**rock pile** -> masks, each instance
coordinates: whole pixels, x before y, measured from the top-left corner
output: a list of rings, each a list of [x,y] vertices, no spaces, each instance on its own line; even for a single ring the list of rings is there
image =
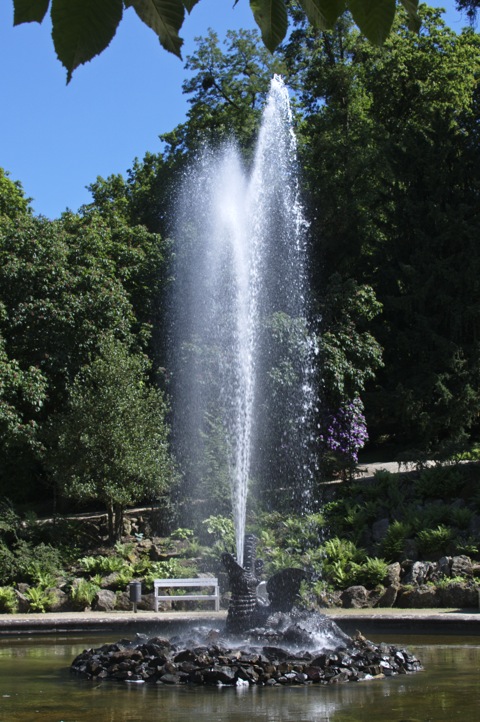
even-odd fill
[[[293,651],[282,647],[268,646],[237,648],[221,639],[218,632],[211,632],[205,639],[205,643],[185,648],[180,642],[157,637],[133,641],[125,640],[84,651],[73,661],[71,668],[73,672],[93,681],[110,680],[134,683],[152,683],[170,685],[260,685],[269,686],[286,685],[333,684],[352,682],[415,672],[421,669],[421,663],[407,650],[385,644],[375,645],[357,633],[347,648],[327,651]]]

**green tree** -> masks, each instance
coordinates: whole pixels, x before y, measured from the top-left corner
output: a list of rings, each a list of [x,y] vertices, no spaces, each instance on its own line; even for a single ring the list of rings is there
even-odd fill
[[[16,450],[25,443],[29,446],[36,448],[39,442],[37,433],[39,413],[45,400],[46,380],[40,370],[33,365],[23,370],[16,359],[10,359],[7,353],[5,340],[0,333],[0,435],[3,449]],[[5,311],[0,304],[0,314]]]
[[[0,458],[5,462],[3,452],[7,449],[18,458],[22,446],[26,445],[30,448],[37,448],[39,443],[38,436],[38,417],[46,397],[46,378],[39,368],[32,364],[22,366],[7,347],[7,340],[5,336],[5,328],[8,324],[8,309],[0,297],[0,437],[3,441],[0,445]],[[7,172],[0,168],[0,229],[12,225],[24,215],[30,214],[29,201],[25,198],[21,184],[17,181],[12,181]]]
[[[377,249],[373,283],[384,308],[383,321],[376,326],[376,334],[385,349],[385,372],[379,376],[379,386],[372,400],[396,428],[397,438],[432,448],[464,442],[478,423],[480,408],[479,326],[480,318],[477,289],[480,260],[477,239],[480,230],[478,208],[480,181],[478,77],[480,66],[480,37],[469,30],[458,35],[443,25],[436,11],[425,10],[423,29],[418,37],[409,36],[403,27],[386,43],[386,52],[380,56],[373,53],[367,64],[372,106],[381,133],[383,153],[390,176],[382,191],[388,242]],[[388,79],[393,84],[387,98],[383,84]]]
[[[382,348],[369,329],[372,321],[381,311],[381,305],[376,298],[373,289],[367,285],[360,285],[353,279],[342,279],[339,274],[333,274],[329,279],[321,309],[323,333],[320,338],[320,359],[323,387],[323,403],[330,411],[335,411],[343,404],[357,397],[363,396],[369,383],[375,378],[375,373],[382,365]]]
[[[29,199],[25,197],[21,183],[18,181],[12,181],[9,176],[9,173],[0,167],[0,216],[6,216],[12,219],[22,214],[30,212]]]
[[[180,57],[183,41],[178,34],[184,22],[185,9],[190,13],[199,0],[115,0],[51,0],[52,37],[57,56],[67,70],[67,83],[71,79],[73,71],[80,65],[87,62],[108,47],[122,18],[124,8],[132,7],[143,22],[155,32],[164,48]],[[374,43],[382,43],[388,34],[395,16],[396,0],[383,0],[375,2],[368,0],[299,0],[297,4],[315,28],[328,28],[333,26],[340,15],[348,9],[363,33]],[[272,53],[283,40],[288,28],[287,4],[285,0],[249,0],[255,20],[261,31],[264,44]],[[50,6],[50,0],[13,0],[15,25],[27,22],[42,22]],[[409,14],[412,26],[418,29],[417,0],[401,0]]]
[[[4,222],[0,228],[0,291],[5,310],[4,318],[0,320],[9,355],[17,360],[23,369],[33,365],[48,379],[48,401],[43,409],[45,413],[63,402],[66,387],[97,345],[98,336],[102,331],[114,329],[119,337],[129,338],[134,318],[126,292],[115,275],[110,259],[104,252],[102,234],[95,229],[84,226],[82,233],[69,234],[68,224],[24,215],[15,222]]]
[[[458,35],[444,26],[438,11],[422,8],[422,31],[417,35],[410,34],[402,18],[381,50],[371,46],[343,22],[331,33],[314,34],[300,24],[285,51],[292,78],[301,89],[299,96],[305,118],[300,127],[302,158],[306,177],[314,248],[313,273],[328,341],[328,287],[332,272],[372,287],[383,313],[371,318],[366,328],[384,348],[384,369],[367,389],[367,416],[377,435],[386,434],[404,442],[433,446],[444,440],[460,440],[478,423],[478,308],[475,282],[478,275],[478,251],[473,239],[478,236],[478,111],[479,36],[469,29]]]
[[[183,91],[189,98],[190,109],[187,115],[187,121],[161,137],[167,143],[166,156],[179,155],[190,158],[198,149],[206,144],[214,146],[233,137],[244,149],[248,149],[254,142],[259,121],[272,76],[286,69],[280,58],[274,57],[260,45],[258,33],[254,31],[229,31],[221,49],[217,34],[211,30],[207,37],[198,39],[198,47],[194,54],[187,58],[185,68],[195,74],[182,84]]]
[[[98,354],[80,370],[70,387],[66,412],[58,415],[53,422],[51,432],[56,441],[49,458],[49,466],[54,480],[63,494],[70,498],[82,501],[90,500],[104,504],[107,509],[110,541],[116,541],[121,533],[124,508],[137,502],[158,500],[168,489],[173,477],[173,466],[168,447],[167,407],[162,393],[148,382],[149,364],[145,356],[130,352],[125,344],[108,335],[101,340]]]
[[[92,194],[94,200],[82,209],[83,214],[98,211],[110,224],[113,219],[117,225],[119,221],[130,226],[143,226],[151,233],[164,232],[169,205],[168,199],[171,192],[171,176],[169,163],[162,153],[155,154],[147,152],[142,160],[135,159],[125,178],[120,174],[113,175],[106,178],[98,177],[88,188]]]
[[[97,350],[99,338],[107,332],[137,349],[152,349],[152,327],[160,327],[158,298],[164,279],[164,245],[158,235],[150,233],[143,225],[130,225],[129,216],[107,199],[84,209],[81,215],[66,213],[57,222],[33,216],[19,184],[12,182],[4,172],[0,179],[0,348],[0,397],[2,436],[0,440],[0,489],[19,500],[44,494],[46,481],[44,469],[49,450],[42,433],[49,418],[63,408],[69,387],[80,369]]]

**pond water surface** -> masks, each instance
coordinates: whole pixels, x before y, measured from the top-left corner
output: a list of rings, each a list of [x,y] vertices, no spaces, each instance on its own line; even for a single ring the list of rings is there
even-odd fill
[[[416,674],[335,686],[284,687],[274,688],[203,688],[152,686],[133,684],[91,683],[70,675],[69,666],[74,657],[85,648],[100,646],[103,642],[119,640],[120,634],[113,637],[96,635],[60,637],[0,638],[0,722],[149,722],[155,720],[162,722],[384,722],[415,722],[446,721],[477,722],[480,718],[480,645],[478,638],[392,637],[381,639],[371,635],[372,642],[384,641],[407,647],[421,659],[425,670]]]

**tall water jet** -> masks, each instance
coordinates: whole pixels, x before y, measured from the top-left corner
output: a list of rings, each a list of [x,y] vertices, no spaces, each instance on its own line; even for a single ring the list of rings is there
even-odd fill
[[[250,171],[246,170],[234,142],[215,150],[207,148],[185,175],[177,200],[175,238],[173,354],[175,427],[177,453],[187,479],[202,486],[202,497],[222,496],[224,479],[228,476],[235,527],[237,559],[242,564],[248,486],[253,484],[260,495],[271,495],[298,509],[310,495],[309,420],[314,400],[312,350],[308,332],[308,306],[306,284],[306,225],[299,199],[296,150],[288,92],[280,77],[273,78]]]

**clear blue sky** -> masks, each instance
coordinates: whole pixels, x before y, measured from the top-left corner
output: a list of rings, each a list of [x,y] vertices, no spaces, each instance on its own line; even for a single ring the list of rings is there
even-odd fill
[[[74,211],[91,199],[86,187],[99,175],[106,177],[113,173],[125,173],[136,157],[142,158],[146,151],[157,152],[162,150],[158,135],[172,129],[186,118],[187,104],[180,85],[186,76],[182,62],[162,49],[154,34],[137,17],[132,8],[126,10],[116,36],[107,50],[88,64],[77,69],[70,84],[66,86],[66,72],[56,58],[51,40],[49,23],[23,25],[13,29],[13,0],[4,0],[0,5],[0,166],[9,171],[12,179],[21,181],[27,196],[31,197],[35,212],[51,218],[58,217],[67,207]],[[182,34],[184,41],[183,58],[194,51],[194,37],[205,35],[211,26],[223,40],[226,30],[255,27],[248,0],[240,0],[233,9],[233,0],[201,0],[186,19]],[[454,9],[454,0],[431,0],[429,4],[447,8],[446,21],[458,32],[467,23]]]

